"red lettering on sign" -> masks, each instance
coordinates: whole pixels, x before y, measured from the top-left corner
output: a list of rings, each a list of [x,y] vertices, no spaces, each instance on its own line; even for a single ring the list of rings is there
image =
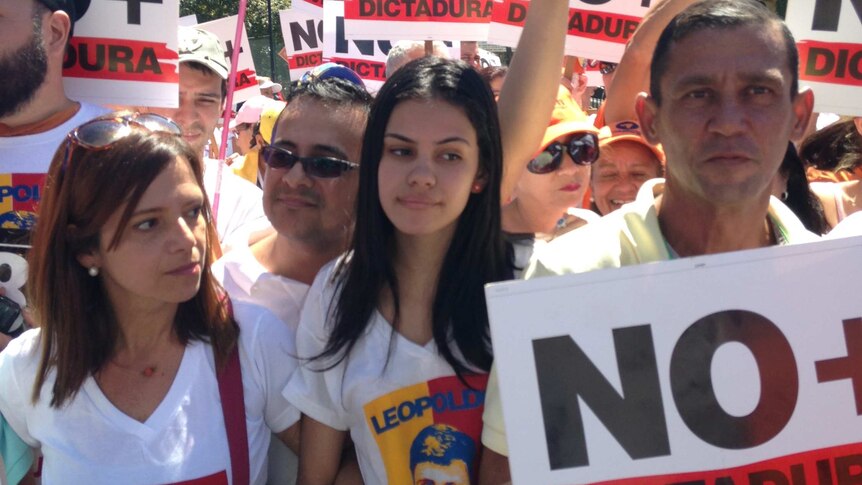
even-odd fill
[[[323,6],[323,0],[303,0],[304,2],[314,6],[322,8]]]
[[[810,40],[804,40],[797,43],[800,63],[800,79],[808,81],[862,87],[862,44],[855,43],[834,43]]]
[[[166,44],[146,41],[82,37],[72,37],[67,48],[63,66],[63,76],[68,77],[112,80],[178,83],[178,76],[176,69],[178,54],[168,48]]]
[[[222,471],[217,473],[204,477],[176,483],[173,485],[228,485],[227,475],[225,471]]]
[[[315,51],[317,52],[312,52],[297,54],[288,57],[288,64],[290,69],[292,70],[317,66],[323,64],[322,51]]]
[[[525,22],[526,14],[529,5],[529,1],[521,0],[506,0],[502,2],[495,3],[492,13],[492,22],[518,26],[523,26]]]
[[[493,0],[346,0],[344,18],[348,20],[412,21],[423,21],[484,24],[490,21],[493,8]]]
[[[574,9],[569,9],[568,35],[621,44],[625,44],[639,25],[641,17],[612,13]],[[529,2],[522,0],[507,0],[496,5],[492,14],[492,22],[523,27],[524,25]]]
[[[255,71],[249,69],[245,69],[237,72],[235,87],[236,91],[237,91],[258,85]]]
[[[358,59],[344,58],[338,57],[334,57],[328,60],[348,67],[355,71],[362,79],[376,81],[385,81],[385,63],[381,62]]]
[[[858,483],[862,475],[862,443],[853,444],[815,450],[776,458],[734,468],[657,476],[632,478],[601,482],[595,485],[709,485],[728,484],[743,485],[785,485],[845,484]]]
[[[629,38],[637,28],[641,20],[639,17],[618,14],[571,9],[568,27],[568,35],[622,44],[626,44]]]

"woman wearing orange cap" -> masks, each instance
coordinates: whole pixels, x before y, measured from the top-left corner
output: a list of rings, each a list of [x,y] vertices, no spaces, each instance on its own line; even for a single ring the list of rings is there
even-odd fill
[[[599,135],[600,156],[593,169],[590,183],[594,210],[603,216],[634,200],[640,187],[648,180],[662,176],[664,156],[661,149],[650,144],[641,136],[638,125],[631,121],[615,123],[613,127],[607,126],[602,128]]]
[[[571,229],[595,217],[588,211],[572,210],[579,207],[589,184],[591,164],[598,158],[598,130],[593,127],[585,113],[577,106],[567,89],[561,86],[551,120],[536,156],[527,163],[527,171],[523,173],[516,186],[511,202],[504,206],[502,214],[504,231],[511,234],[538,234],[548,237],[553,237],[563,230]]]

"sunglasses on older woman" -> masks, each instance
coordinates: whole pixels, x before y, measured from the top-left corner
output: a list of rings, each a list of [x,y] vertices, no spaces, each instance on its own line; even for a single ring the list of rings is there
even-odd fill
[[[168,118],[154,113],[131,113],[126,115],[112,116],[96,118],[81,125],[67,135],[65,145],[63,168],[65,169],[71,157],[73,147],[79,146],[89,150],[103,150],[108,149],[129,134],[135,127],[142,128],[154,133],[161,133],[178,136],[182,135],[182,130],[175,122]]]
[[[565,143],[555,141],[551,143],[537,156],[528,163],[527,168],[529,172],[536,174],[545,174],[550,173],[558,169],[561,165],[564,151],[567,151],[576,165],[589,165],[593,163],[598,159],[599,153],[598,138],[596,134],[592,133],[576,133],[569,138]]]

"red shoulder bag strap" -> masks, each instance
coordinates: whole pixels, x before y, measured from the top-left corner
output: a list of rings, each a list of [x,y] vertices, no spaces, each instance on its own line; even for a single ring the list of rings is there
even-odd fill
[[[247,433],[241,370],[237,342],[230,354],[222,371],[217,377],[230,454],[232,477],[232,485],[248,485],[250,481],[249,451]]]

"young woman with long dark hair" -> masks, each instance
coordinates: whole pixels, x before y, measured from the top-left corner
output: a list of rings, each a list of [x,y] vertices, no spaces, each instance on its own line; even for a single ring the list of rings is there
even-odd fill
[[[483,285],[512,277],[511,255],[502,238],[500,218],[500,186],[502,175],[502,152],[493,96],[477,72],[460,62],[426,58],[405,65],[383,86],[374,103],[363,143],[356,229],[350,253],[322,270],[308,294],[296,340],[300,358],[310,358],[292,380],[285,393],[304,413],[299,483],[330,483],[347,429],[351,433],[366,483],[418,483],[435,473],[449,473],[456,483],[469,483],[477,468],[483,392],[492,359]]]

